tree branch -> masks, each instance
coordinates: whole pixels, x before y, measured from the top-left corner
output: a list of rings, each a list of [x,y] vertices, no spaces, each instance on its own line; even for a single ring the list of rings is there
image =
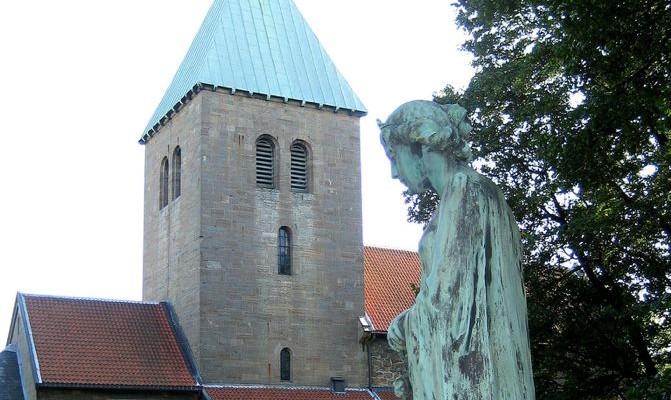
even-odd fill
[[[626,327],[635,350],[644,366],[646,376],[655,376],[657,373],[657,369],[648,349],[648,345],[643,336],[640,328],[629,313],[621,294],[622,292],[616,282],[609,282],[608,286],[602,281],[591,266],[595,262],[585,255],[579,245],[569,238],[567,241],[568,245],[575,254],[578,264],[582,269],[589,281],[601,296],[604,301],[616,310],[622,313],[627,327]],[[553,194],[552,199],[559,216],[564,221],[560,223],[564,228],[568,228],[568,222],[566,213],[556,196]]]

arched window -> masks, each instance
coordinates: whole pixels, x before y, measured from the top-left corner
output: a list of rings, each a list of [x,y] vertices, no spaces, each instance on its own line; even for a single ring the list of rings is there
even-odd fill
[[[179,146],[174,149],[172,160],[172,200],[176,199],[180,196],[181,192],[181,150]]]
[[[274,144],[270,138],[262,136],[256,142],[256,183],[258,187],[269,188],[275,188],[274,159]]]
[[[289,228],[284,226],[279,229],[278,234],[278,273],[284,275],[291,275],[291,234]]]
[[[291,146],[290,150],[291,154],[291,167],[290,171],[291,175],[291,190],[299,192],[308,192],[308,155],[307,150],[304,144],[300,142],[294,142]]]
[[[281,381],[291,381],[291,350],[288,348],[283,348],[280,353],[280,377]]]
[[[164,157],[161,163],[160,174],[159,197],[159,209],[164,208],[168,203],[168,185],[169,167],[168,158]]]

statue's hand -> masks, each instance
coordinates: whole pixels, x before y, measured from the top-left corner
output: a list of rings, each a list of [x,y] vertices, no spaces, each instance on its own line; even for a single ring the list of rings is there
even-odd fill
[[[405,330],[405,320],[408,310],[405,310],[392,320],[390,324],[388,329],[387,340],[389,345],[391,349],[398,353],[405,360],[406,349]]]
[[[403,400],[412,400],[412,390],[410,382],[407,373],[403,373],[401,377],[400,377],[393,381],[394,392],[397,397]]]
[[[398,353],[403,363],[403,369],[400,377],[396,379],[393,383],[395,395],[401,399],[408,400],[412,400],[412,390],[408,373],[408,368],[407,349],[405,328],[407,315],[410,309],[408,309],[399,314],[390,324],[387,337],[388,343],[391,349]]]

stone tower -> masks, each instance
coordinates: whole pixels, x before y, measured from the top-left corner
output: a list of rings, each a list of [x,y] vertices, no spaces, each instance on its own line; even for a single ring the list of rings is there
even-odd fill
[[[363,291],[359,130],[359,119],[367,112],[325,52],[291,0],[214,0],[201,28],[140,140],[145,147],[143,299],[171,301],[205,383],[285,383],[304,385],[327,385],[331,377],[343,377],[349,387],[366,384],[364,355],[359,344],[357,316],[363,315]]]

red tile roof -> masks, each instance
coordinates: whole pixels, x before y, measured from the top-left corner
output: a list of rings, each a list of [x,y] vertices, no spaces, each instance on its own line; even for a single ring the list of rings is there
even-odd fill
[[[30,331],[42,384],[103,387],[148,387],[186,389],[195,389],[199,386],[189,365],[189,356],[179,344],[178,331],[171,321],[168,305],[163,303],[131,302],[28,295],[21,294]],[[414,303],[413,285],[419,285],[421,271],[418,256],[415,252],[365,246],[364,251],[364,285],[365,309],[376,332],[386,332],[392,319]],[[370,397],[367,391],[348,391],[345,395],[333,393],[330,389],[311,389],[291,390],[291,396],[285,388],[246,389],[224,387],[207,390],[214,391],[213,399],[263,399],[267,395],[277,399],[326,399],[335,396],[354,399]],[[385,400],[388,393],[382,393]]]
[[[415,294],[412,285],[418,286],[420,281],[421,269],[417,252],[365,246],[363,251],[364,257],[364,287],[365,309],[375,331],[385,333],[394,317],[414,303]]]
[[[148,387],[183,389],[194,388],[198,385],[190,370],[187,356],[183,352],[179,344],[165,303],[128,302],[25,295],[20,295],[24,298],[31,333],[42,383],[48,385]]]
[[[365,400],[370,400],[374,398],[368,390],[348,390],[344,393],[336,393],[328,388],[283,387],[241,386],[228,386],[224,387],[206,387],[206,391],[210,396],[212,400],[326,400],[330,399]]]
[[[376,390],[376,393],[378,397],[382,400],[399,400],[399,398],[394,394],[393,390],[389,389],[391,390]]]

